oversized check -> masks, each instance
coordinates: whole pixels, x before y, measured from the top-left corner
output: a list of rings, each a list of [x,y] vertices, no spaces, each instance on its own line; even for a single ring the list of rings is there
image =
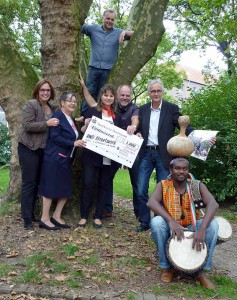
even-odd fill
[[[143,140],[135,135],[130,135],[124,130],[108,122],[93,116],[87,129],[83,137],[86,142],[86,148],[124,165],[131,168],[136,158],[142,144]]]

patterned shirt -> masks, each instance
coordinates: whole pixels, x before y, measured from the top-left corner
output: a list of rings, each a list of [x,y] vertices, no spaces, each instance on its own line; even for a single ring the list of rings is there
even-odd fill
[[[185,227],[192,224],[192,222],[190,210],[191,210],[190,205],[190,201],[189,196],[187,191],[183,194],[182,195],[177,192],[173,184],[173,180],[169,179],[168,179],[160,181],[162,185],[163,201],[164,207],[167,212],[172,216],[172,218],[176,220],[176,222]],[[198,219],[200,218],[200,214],[198,210],[196,210],[196,218]]]

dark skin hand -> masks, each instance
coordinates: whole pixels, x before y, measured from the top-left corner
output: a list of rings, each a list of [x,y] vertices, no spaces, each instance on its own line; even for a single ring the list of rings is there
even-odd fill
[[[206,206],[206,212],[201,225],[199,229],[186,238],[193,238],[192,248],[200,251],[205,248],[206,229],[213,218],[215,213],[219,206],[212,195],[204,184],[200,183],[200,191],[203,201]],[[159,182],[156,187],[147,204],[148,207],[157,215],[159,215],[165,219],[169,225],[172,232],[172,237],[181,240],[184,238],[184,228],[174,220],[168,212],[164,208],[161,204],[163,195],[162,194],[162,186],[160,182]],[[179,187],[181,190],[185,187],[187,175],[190,170],[185,167],[184,162],[177,162],[173,168],[170,168],[170,173],[174,176],[172,176],[174,183],[175,187]]]
[[[208,190],[206,186],[204,184],[200,183],[200,191],[204,204],[205,202],[206,208],[206,212],[204,218],[200,227],[198,231],[195,232],[190,236],[187,238],[193,238],[192,249],[196,248],[197,251],[200,251],[205,248],[206,229],[211,221],[214,217],[215,213],[219,206],[215,200],[213,196]]]
[[[159,182],[156,187],[153,193],[148,202],[148,206],[154,213],[163,217],[167,222],[168,223],[172,233],[172,237],[177,239],[180,240],[184,239],[184,231],[183,233],[184,227],[182,226],[176,222],[164,208],[161,204],[162,198],[162,186],[160,182]]]

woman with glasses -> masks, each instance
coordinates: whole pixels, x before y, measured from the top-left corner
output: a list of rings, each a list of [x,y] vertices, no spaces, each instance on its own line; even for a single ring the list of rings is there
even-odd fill
[[[104,209],[105,207],[105,194],[111,181],[114,167],[115,169],[119,165],[118,163],[92,151],[87,149],[83,149],[81,160],[83,167],[83,184],[80,202],[80,211],[81,219],[78,224],[78,227],[86,227],[87,221],[92,204],[96,177],[98,176],[97,198],[93,223],[93,227],[97,229],[101,228]],[[114,86],[110,84],[106,84],[101,89],[98,97],[98,101],[96,107],[92,107],[87,110],[84,115],[85,119],[84,124],[81,130],[84,134],[92,117],[95,116],[121,128],[122,124],[121,115],[116,110],[116,92]],[[93,100],[93,98],[90,94],[82,78],[81,77],[80,83],[83,89],[84,96],[87,101]]]
[[[33,93],[33,99],[29,100],[23,107],[22,120],[22,128],[19,136],[18,151],[19,159],[22,175],[21,198],[21,213],[24,224],[24,228],[28,229],[32,228],[32,222],[37,221],[34,214],[34,209],[36,201],[42,160],[48,134],[48,128],[57,126],[59,121],[56,117],[52,117],[53,111],[49,101],[54,99],[55,93],[51,83],[43,79],[36,84]]]
[[[38,194],[43,196],[43,206],[41,219],[39,223],[39,227],[49,230],[57,230],[70,228],[61,217],[62,210],[67,200],[72,194],[72,164],[76,147],[84,147],[86,142],[78,139],[78,133],[72,115],[76,108],[77,103],[75,94],[71,92],[66,92],[61,95],[60,100],[61,109],[54,113],[53,117],[59,120],[59,123],[57,127],[51,127],[49,131],[49,135],[44,153],[39,190]],[[57,201],[56,207],[51,218],[50,217],[50,208],[53,200]]]

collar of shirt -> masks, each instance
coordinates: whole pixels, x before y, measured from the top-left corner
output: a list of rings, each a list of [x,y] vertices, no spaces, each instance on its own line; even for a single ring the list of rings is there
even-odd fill
[[[150,109],[154,111],[158,111],[161,110],[162,104],[162,99],[158,108],[159,109],[155,109],[152,107],[152,103],[151,101],[151,105]]]
[[[115,29],[114,28],[113,26],[110,31],[108,31],[104,30],[104,28],[102,24],[101,27],[102,29],[106,34],[111,32]]]

